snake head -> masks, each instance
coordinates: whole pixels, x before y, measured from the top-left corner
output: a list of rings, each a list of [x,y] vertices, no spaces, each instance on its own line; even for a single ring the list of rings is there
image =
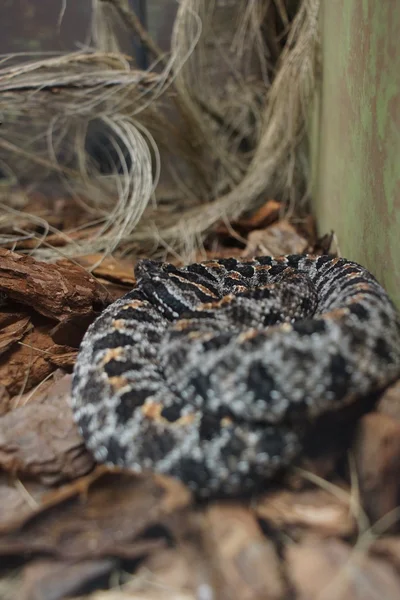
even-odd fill
[[[155,280],[163,274],[163,263],[154,260],[148,259],[142,259],[138,261],[135,267],[135,276],[137,280],[142,279],[146,279]]]

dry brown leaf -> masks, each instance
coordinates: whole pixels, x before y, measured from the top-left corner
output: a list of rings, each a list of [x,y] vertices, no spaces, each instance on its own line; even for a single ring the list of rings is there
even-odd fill
[[[239,219],[231,222],[228,228],[226,224],[222,222],[216,225],[214,232],[218,235],[231,236],[232,230],[242,236],[256,229],[262,229],[278,220],[282,207],[281,203],[274,200],[269,200],[247,217],[243,216]]]
[[[388,416],[396,419],[400,421],[400,378],[392,385],[383,392],[376,407],[377,412],[384,414]]]
[[[337,249],[333,243],[335,238],[334,234],[331,230],[331,232],[324,235],[316,239],[314,235],[315,242],[310,243],[310,254],[332,254],[337,253]],[[307,239],[313,240],[313,237],[306,235]]]
[[[210,563],[218,571],[217,579],[221,579],[222,597],[233,598],[239,598],[243,600],[278,600],[284,597],[286,591],[286,585],[281,571],[280,562],[273,542],[264,536],[253,514],[240,504],[214,504],[207,510],[204,527],[205,545]]]
[[[101,254],[92,254],[79,257],[76,258],[76,261],[87,270],[91,269],[95,264],[101,261],[99,265],[95,267],[92,273],[97,277],[101,277],[101,278],[122,284],[134,285],[136,281],[134,274],[134,266],[133,261],[124,260],[111,257],[105,257]]]
[[[117,563],[115,559],[84,560],[77,563],[59,562],[61,561],[39,559],[26,566],[23,571],[23,579],[21,588],[19,592],[19,600],[62,600],[67,597],[72,597],[79,593],[84,592],[88,585],[95,581],[102,582],[107,581],[112,570],[116,567]]]
[[[0,477],[0,526],[4,526],[8,523],[17,519],[20,519],[32,513],[33,510],[39,506],[44,495],[50,490],[41,484],[30,480],[21,480],[4,473]]]
[[[32,190],[28,183],[27,187],[20,186],[8,191],[7,198],[8,205],[24,211],[17,215],[18,228],[27,232],[32,232],[32,237],[3,245],[9,248],[15,249],[26,248],[37,248],[40,234],[34,235],[38,224],[32,221],[28,215],[34,215],[45,221],[53,228],[63,230],[58,234],[50,234],[46,236],[46,242],[58,237],[64,238],[64,244],[67,230],[76,230],[71,232],[71,236],[78,234],[82,235],[81,227],[87,223],[87,215],[71,197],[66,194],[64,189],[53,180],[50,186],[41,184],[41,190]],[[7,220],[5,224],[0,225],[0,230],[11,235],[16,234],[11,221]]]
[[[158,550],[145,559],[130,581],[125,584],[122,589],[110,592],[117,598],[120,591],[121,599],[126,598],[130,600],[176,600],[180,599],[193,600],[197,598],[206,597],[204,583],[201,582],[201,567],[198,562],[191,560],[191,556],[178,547],[178,550],[170,548]],[[193,591],[197,586],[197,594]],[[208,597],[212,598],[211,593]]]
[[[0,313],[0,355],[4,353],[12,347],[12,345],[21,340],[24,335],[30,326],[30,317],[23,313],[15,313],[4,308]]]
[[[22,255],[0,248],[0,291],[6,294],[7,298],[29,306],[41,314],[57,321],[65,321],[77,318],[93,317],[111,301],[109,294],[95,279],[82,268],[71,262],[64,261],[60,264],[51,264],[38,261],[29,256]]]
[[[23,394],[19,394],[10,398],[9,409],[12,410],[18,407],[24,406],[29,403],[35,403],[52,402],[53,399],[60,395],[65,397],[69,383],[69,376],[61,369],[57,369],[49,377],[42,381],[33,389]],[[65,377],[66,381],[56,385]]]
[[[0,555],[4,557],[9,556],[18,556],[22,553],[45,554],[60,559],[75,561],[101,557],[118,556],[125,558],[135,558],[163,545],[163,537],[148,539],[142,537],[147,529],[160,523],[163,519],[187,506],[190,500],[190,494],[184,486],[175,480],[159,476],[136,475],[126,470],[99,467],[95,472],[52,494],[42,506],[27,517],[0,529]]]
[[[65,246],[73,241],[77,242],[81,240],[87,240],[88,238],[96,236],[101,231],[101,227],[97,226],[98,227],[87,227],[77,230],[50,234],[46,236],[46,245],[56,248]],[[33,238],[23,239],[16,242],[11,242],[4,244],[4,247],[20,250],[36,249],[38,245],[38,241],[37,236],[33,236]],[[25,227],[23,221],[19,227],[29,230],[32,228],[32,221],[27,220]],[[52,220],[45,219],[49,222]],[[33,212],[32,214],[37,214]]]
[[[248,237],[248,243],[244,252],[243,256],[267,255],[274,256],[289,254],[296,254],[303,253],[308,246],[307,240],[299,234],[295,228],[286,220],[281,220],[276,224],[262,230],[255,230],[250,233]]]
[[[24,406],[20,406],[0,417],[0,465],[3,470],[15,474],[28,475],[45,484],[51,485],[83,475],[93,468],[94,461],[85,449],[81,438],[72,418],[72,413],[67,401],[70,391],[71,379],[69,375],[54,383],[53,387],[46,390],[46,397],[40,402],[30,402]]]
[[[4,414],[8,411],[9,407],[10,399],[11,397],[6,387],[2,384],[0,384],[0,416]]]
[[[28,391],[40,383],[55,370],[55,365],[70,365],[72,361],[69,353],[74,352],[74,348],[55,344],[51,335],[51,326],[41,324],[45,321],[42,317],[32,318],[33,330],[28,332],[8,353],[0,358],[0,380],[11,396],[22,394]]]
[[[48,358],[51,362],[51,363],[61,369],[65,369],[73,367],[76,361],[76,356],[77,358],[78,351],[72,351],[70,352],[66,352],[62,354],[57,355],[55,354]]]
[[[398,506],[400,495],[400,421],[382,414],[374,412],[366,415],[360,420],[353,448],[363,505],[374,522]],[[393,524],[398,528],[398,523]]]
[[[311,490],[305,490],[294,492],[286,490],[277,491],[266,495],[258,500],[254,508],[256,515],[267,520],[278,528],[286,528],[299,527],[314,531],[323,536],[348,536],[355,533],[356,523],[350,511],[350,490],[346,501],[323,489],[316,488]],[[342,496],[347,495],[344,490]]]
[[[197,252],[194,258],[194,262],[199,262],[207,260],[236,257],[239,261],[241,259],[243,250],[238,247],[225,247],[217,245],[214,249],[206,252],[202,251]],[[180,262],[178,266],[182,266]]]
[[[239,227],[246,231],[251,231],[257,229],[262,229],[278,220],[283,205],[275,200],[269,200],[259,208],[253,212],[251,216],[247,218],[243,217],[237,221]]]
[[[291,544],[287,546],[286,553],[288,572],[296,591],[296,600],[375,600],[380,597],[389,600],[397,600],[400,596],[400,579],[395,569],[388,563],[381,560],[368,557],[363,550],[354,550],[348,545],[336,539],[319,540],[310,536],[299,544]]]
[[[377,539],[372,543],[371,548],[371,553],[379,557],[387,560],[400,572],[400,536],[388,536],[383,538]]]
[[[295,218],[295,222],[298,233],[307,239],[310,247],[314,248],[313,252],[318,253],[328,253],[333,236],[332,232],[324,235],[319,238],[317,236],[317,224],[314,215],[310,214],[302,214],[300,218]]]

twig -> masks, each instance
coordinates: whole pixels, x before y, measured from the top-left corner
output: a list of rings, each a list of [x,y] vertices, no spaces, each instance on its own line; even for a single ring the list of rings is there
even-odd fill
[[[161,48],[156,43],[145,29],[134,11],[129,6],[126,0],[101,0],[101,2],[110,4],[114,6],[127,25],[138,35],[141,41],[146,47],[163,66],[167,66],[167,60]]]

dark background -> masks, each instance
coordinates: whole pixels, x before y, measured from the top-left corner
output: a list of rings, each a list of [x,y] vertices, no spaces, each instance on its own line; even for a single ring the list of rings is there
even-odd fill
[[[58,26],[59,16],[63,5],[62,0],[0,0],[0,54],[25,52],[78,50],[82,44],[87,44],[89,39],[89,30],[91,10],[91,0],[67,0],[67,5],[60,27]],[[157,42],[163,49],[167,50],[169,46],[170,35],[177,5],[176,0],[130,0],[138,15],[146,13],[147,27]],[[142,63],[144,59],[143,52],[135,41],[134,36],[129,36],[124,51],[136,54],[137,59]],[[144,69],[146,64],[139,64]]]

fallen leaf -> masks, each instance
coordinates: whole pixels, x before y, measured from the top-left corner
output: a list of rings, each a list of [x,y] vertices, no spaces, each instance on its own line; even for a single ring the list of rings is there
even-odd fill
[[[350,546],[339,540],[331,538],[322,541],[311,536],[298,544],[292,543],[286,546],[286,556],[288,572],[295,589],[295,596],[297,600],[364,600],[374,600],[378,597],[387,600],[397,600],[400,596],[400,579],[395,569],[388,563],[378,559],[371,558],[362,550],[353,550]]]
[[[201,579],[202,564],[192,559],[192,554],[183,551],[178,545],[178,550],[170,548],[161,549],[149,555],[138,568],[131,580],[126,583],[123,590],[119,590],[124,594],[121,598],[129,598],[129,600],[195,600],[201,598],[212,598],[212,591],[207,597],[207,593],[210,589]],[[112,593],[118,594],[118,590],[112,590]]]
[[[383,538],[379,538],[374,541],[371,546],[371,553],[374,555],[389,561],[396,569],[398,571],[400,571],[400,536],[388,536]]]
[[[260,518],[266,519],[277,528],[288,528],[299,527],[316,532],[324,536],[349,536],[355,533],[356,525],[354,517],[351,513],[351,491],[338,488],[337,495],[322,489],[315,488],[310,490],[293,491],[281,490],[267,494],[258,500],[254,505],[255,514]]]
[[[284,597],[288,591],[281,570],[279,557],[273,542],[264,536],[254,515],[244,507],[239,504],[217,504],[211,505],[206,512],[204,526],[205,546],[208,553],[209,562],[218,570],[217,577],[221,582],[221,596],[229,598],[240,598],[244,600],[278,600]]]
[[[242,255],[246,257],[258,255],[263,255],[278,256],[288,254],[300,254],[304,252],[308,245],[307,240],[299,234],[293,226],[287,220],[281,220],[276,224],[262,230],[255,230],[250,233],[248,237],[248,242],[245,250]]]
[[[56,233],[50,234],[46,236],[46,245],[56,248],[57,247],[63,247],[74,241],[87,240],[88,238],[96,236],[101,230],[101,226],[91,227],[86,227],[84,223],[81,229],[73,231]],[[37,235],[33,235],[32,238],[23,239],[15,243],[14,241],[4,245],[5,247],[20,250],[36,249],[38,245]],[[20,222],[20,227],[28,230],[32,228],[32,221],[27,220],[24,228],[24,221]]]
[[[58,398],[61,398],[67,401],[69,395],[71,382],[71,376],[61,369],[57,369],[51,373],[51,376],[41,382],[33,389],[28,392],[14,396],[10,400],[10,409],[14,410],[15,408],[24,406],[29,403],[33,403],[58,402]]]
[[[243,217],[237,221],[238,226],[245,230],[250,231],[257,229],[261,229],[265,228],[269,225],[278,220],[280,214],[282,209],[282,204],[275,200],[270,199],[257,209],[247,218]]]
[[[86,269],[91,271],[97,277],[102,277],[103,279],[122,284],[134,285],[136,281],[134,274],[134,263],[131,261],[121,259],[117,259],[113,257],[104,257],[101,253],[81,256],[76,258],[76,262],[77,262]],[[98,263],[101,263],[93,269],[91,268]]]
[[[214,231],[218,235],[231,236],[233,231],[242,236],[256,229],[262,229],[278,220],[282,209],[282,204],[274,200],[269,200],[257,209],[248,217],[242,216],[238,219],[231,222],[229,227],[223,222],[217,224]]]
[[[400,421],[400,379],[399,379],[386,389],[380,397],[376,407],[376,411],[389,417],[395,418]]]
[[[3,308],[0,313],[0,355],[4,353],[12,347],[12,345],[19,341],[24,335],[30,326],[30,317],[23,313],[17,313],[6,310],[8,309]]]
[[[324,235],[316,240],[314,244],[312,244],[310,251],[311,254],[334,254],[334,251],[332,250],[332,246],[334,239],[334,232],[329,233]],[[307,239],[312,239],[307,236],[306,235]]]
[[[25,555],[46,555],[57,558],[74,561],[115,556],[132,559],[144,554],[164,544],[162,535],[147,539],[143,537],[147,529],[159,524],[169,515],[186,507],[190,500],[190,492],[176,480],[158,476],[136,475],[129,471],[116,468],[98,467],[95,472],[73,483],[50,495],[40,508],[33,512],[27,517],[0,528],[0,556],[7,557]]]
[[[32,319],[33,330],[27,332],[23,338],[9,350],[7,354],[0,357],[0,380],[11,396],[22,394],[31,389],[48,377],[55,369],[55,365],[69,365],[73,362],[70,355],[75,349],[70,347],[55,344],[51,336],[51,326],[41,317],[35,315]]]
[[[12,477],[4,473],[0,475],[0,527],[16,519],[20,519],[32,513],[41,503],[43,497],[50,489],[40,483],[29,480],[22,480]]]
[[[84,592],[95,583],[107,582],[112,571],[117,565],[116,559],[83,560],[78,563],[72,563],[49,560],[39,559],[26,566],[23,571],[23,579],[18,598],[22,600],[61,600]]]
[[[230,247],[217,246],[216,249],[205,252],[202,250],[195,255],[194,262],[199,262],[213,259],[228,258],[235,257],[240,261],[243,252],[242,248],[234,247]],[[178,266],[183,266],[180,262]]]
[[[0,416],[8,411],[9,407],[10,399],[11,397],[5,385],[4,384],[0,384]]]
[[[83,441],[73,420],[71,410],[67,401],[70,391],[70,376],[66,376],[61,380],[53,384],[53,388],[46,390],[46,399],[41,402],[32,402],[19,407],[0,417],[0,464],[2,469],[13,474],[28,475],[47,485],[51,485],[83,475],[93,468],[94,462],[85,449]]]
[[[77,358],[78,350],[70,352],[66,352],[62,354],[56,355],[52,355],[49,359],[51,363],[59,368],[65,369],[73,367],[76,361],[76,356]]]
[[[399,478],[400,464],[400,421],[380,413],[374,412],[364,416],[359,423],[353,447],[353,451],[363,506],[374,522],[398,507],[400,495],[400,482]],[[392,527],[398,526],[397,519],[392,523]]]

